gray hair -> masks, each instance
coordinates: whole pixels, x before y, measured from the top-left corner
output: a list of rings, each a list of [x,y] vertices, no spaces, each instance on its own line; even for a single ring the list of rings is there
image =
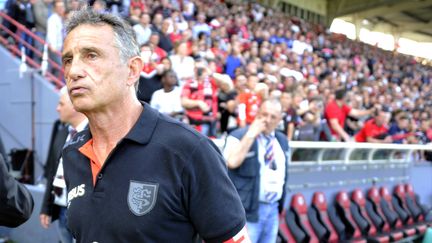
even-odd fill
[[[67,23],[65,28],[67,34],[77,27],[85,24],[98,26],[103,25],[108,25],[112,27],[114,34],[114,40],[116,46],[119,50],[121,62],[127,62],[128,59],[136,56],[140,56],[140,51],[139,46],[136,40],[135,32],[132,28],[131,25],[121,18],[115,15],[106,13],[99,13],[94,11],[89,8],[84,8],[74,12],[71,18]]]

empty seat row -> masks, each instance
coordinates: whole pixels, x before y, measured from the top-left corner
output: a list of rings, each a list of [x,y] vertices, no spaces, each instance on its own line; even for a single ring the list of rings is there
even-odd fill
[[[323,192],[315,192],[309,207],[304,196],[300,193],[293,195],[288,209],[284,210],[280,215],[279,236],[283,242],[311,243],[326,242],[384,242],[396,242],[406,238],[420,238],[432,224],[428,220],[431,216],[431,210],[419,203],[419,198],[414,192],[413,187],[409,183],[395,186],[393,196],[386,187],[373,187],[368,190],[366,196],[361,189],[354,189],[350,195],[345,191],[337,192],[334,205],[329,205]]]

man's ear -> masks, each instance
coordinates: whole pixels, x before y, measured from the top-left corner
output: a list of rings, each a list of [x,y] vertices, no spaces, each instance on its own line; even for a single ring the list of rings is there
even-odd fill
[[[128,66],[129,70],[129,71],[127,83],[129,85],[134,85],[137,80],[139,79],[141,71],[142,71],[144,63],[143,62],[141,58],[142,57],[137,56],[130,58]]]

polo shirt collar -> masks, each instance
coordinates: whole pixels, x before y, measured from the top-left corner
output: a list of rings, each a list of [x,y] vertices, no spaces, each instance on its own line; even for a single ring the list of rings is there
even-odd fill
[[[136,123],[125,137],[125,139],[127,139],[143,144],[147,144],[150,140],[155,129],[159,114],[157,111],[152,108],[146,103],[142,102],[143,108],[143,110],[141,114]]]

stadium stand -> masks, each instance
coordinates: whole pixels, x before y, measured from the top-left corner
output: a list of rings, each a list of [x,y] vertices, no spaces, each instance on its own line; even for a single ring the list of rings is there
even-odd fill
[[[290,166],[290,202],[280,216],[279,234],[281,242],[338,242],[349,240],[364,242],[373,238],[379,242],[386,242],[387,238],[380,241],[381,234],[389,236],[391,241],[420,239],[431,219],[430,205],[420,205],[420,199],[427,200],[422,189],[420,196],[416,195],[411,184],[416,178],[409,177],[412,162],[424,161],[430,148],[420,145],[430,143],[432,138],[432,102],[432,69],[430,65],[423,65],[420,59],[394,52],[385,51],[374,46],[348,39],[344,36],[331,33],[320,23],[312,23],[250,1],[164,1],[142,0],[136,5],[127,6],[126,1],[110,1],[104,6],[103,1],[87,1],[106,11],[111,11],[125,18],[133,25],[138,25],[150,15],[150,23],[142,24],[150,29],[149,42],[153,49],[150,57],[154,65],[147,65],[140,82],[150,79],[160,81],[163,70],[175,70],[180,84],[186,81],[193,84],[198,75],[194,70],[201,68],[212,74],[220,74],[218,86],[213,83],[217,80],[210,75],[206,76],[203,84],[204,102],[216,113],[224,113],[226,128],[222,129],[221,121],[217,119],[210,122],[216,122],[215,142],[223,148],[225,135],[247,117],[253,119],[254,113],[261,100],[270,97],[279,99],[284,107],[284,119],[278,128],[290,137],[292,150]],[[31,67],[43,71],[41,78],[53,84],[53,91],[64,85],[60,66],[47,56],[45,37],[36,33],[29,14],[17,15],[15,8],[31,10],[33,2],[25,3],[13,0],[7,3],[4,10],[0,12],[0,44],[17,58],[22,58],[22,47],[25,47],[26,63]],[[391,142],[400,144],[375,145],[358,143],[337,143],[341,139],[329,133],[330,124],[323,113],[339,87],[345,89],[347,107],[359,110],[371,110],[384,104],[393,112],[387,132],[377,135],[381,140],[390,135]],[[348,116],[344,128],[351,138],[360,130],[371,116],[360,118]],[[188,71],[172,65],[178,62],[178,48],[181,44],[181,54],[188,58]],[[76,1],[68,1],[66,19],[69,13],[78,7]],[[359,190],[353,191],[350,199],[348,192],[360,186],[368,191],[366,199]],[[396,186],[392,195],[386,188],[402,182],[408,184]],[[49,64],[61,74],[56,77],[47,68]],[[307,204],[307,197],[313,194],[312,202]],[[388,151],[382,159],[380,149]],[[191,122],[187,117],[180,117],[183,122]],[[214,118],[220,114],[202,114]],[[238,76],[244,76],[244,81],[237,80]],[[377,182],[382,188],[372,187]],[[40,131],[35,134],[49,135]],[[39,4],[44,0],[35,0]]]

